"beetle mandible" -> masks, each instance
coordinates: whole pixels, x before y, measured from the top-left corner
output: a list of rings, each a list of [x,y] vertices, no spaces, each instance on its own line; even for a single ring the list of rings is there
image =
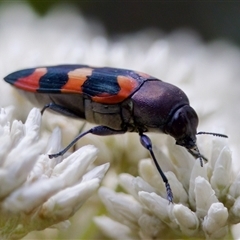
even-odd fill
[[[81,138],[89,133],[102,136],[118,134],[122,134],[128,132],[138,132],[141,144],[148,150],[165,184],[168,202],[173,202],[173,194],[168,180],[157,161],[153,152],[150,138],[143,133],[148,132],[160,132],[169,135],[176,139],[176,144],[185,147],[195,158],[199,158],[202,167],[204,157],[200,154],[196,142],[196,135],[205,133],[223,137],[228,137],[226,135],[214,133],[202,132],[197,133],[198,117],[194,109],[189,105],[189,101],[185,93],[180,89],[173,85],[160,80],[147,74],[131,70],[106,67],[93,67],[85,65],[59,65],[55,66],[31,68],[17,71],[12,73],[5,77],[5,81],[22,90],[31,101],[44,106],[41,113],[48,109],[67,116],[76,118],[80,118],[98,125],[78,135],[68,146],[58,153],[49,155],[50,158],[61,156]]]

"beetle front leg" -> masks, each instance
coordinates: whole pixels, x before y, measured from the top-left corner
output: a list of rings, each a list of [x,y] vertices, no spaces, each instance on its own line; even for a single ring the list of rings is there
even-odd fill
[[[150,138],[148,136],[141,133],[139,133],[140,137],[140,141],[143,146],[149,151],[152,158],[158,171],[160,174],[165,184],[167,194],[167,198],[169,201],[169,202],[173,203],[173,194],[170,185],[166,176],[162,170],[156,159],[152,149],[152,144]]]
[[[208,162],[208,159],[202,155],[200,153],[197,147],[196,146],[197,151],[193,149],[187,149],[187,150],[193,157],[197,159],[198,157],[200,160],[200,166],[203,167],[203,160],[206,162]]]
[[[55,154],[51,154],[50,153],[49,158],[56,158],[56,157],[64,155],[72,146],[76,144],[76,142],[84,136],[90,133],[96,135],[102,136],[106,136],[119,134],[123,134],[127,131],[125,130],[118,130],[112,129],[108,127],[104,126],[97,126],[95,127],[94,127],[85,132],[79,134],[69,145],[59,152]]]

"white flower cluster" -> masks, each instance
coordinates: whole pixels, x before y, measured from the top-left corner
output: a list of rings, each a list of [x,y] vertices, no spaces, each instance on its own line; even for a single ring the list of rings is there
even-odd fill
[[[34,109],[30,112],[25,124],[15,120],[10,125],[10,112],[1,108],[0,113],[0,212],[0,239],[18,239],[22,237],[33,230],[41,230],[50,227],[58,228],[62,229],[66,228],[71,224],[68,220],[97,189],[110,164],[102,165],[89,170],[89,166],[93,163],[96,158],[97,151],[95,147],[91,146],[87,146],[80,149],[66,158],[49,159],[48,154],[40,154],[45,151],[46,153],[55,152],[60,149],[60,132],[57,128],[53,133],[47,144],[39,139],[41,116],[39,109]]]
[[[38,66],[62,64],[88,64],[94,66],[109,66],[137,70],[151,75],[180,87],[186,93],[200,120],[199,130],[221,132],[211,127],[225,128],[233,153],[231,157],[224,139],[216,139],[213,144],[197,142],[201,153],[210,160],[203,168],[185,150],[169,141],[166,144],[166,137],[156,134],[151,136],[153,144],[159,146],[164,150],[164,155],[157,147],[154,151],[159,163],[169,179],[174,195],[174,204],[169,204],[166,200],[165,186],[150,160],[142,160],[139,165],[139,178],[124,173],[119,176],[119,182],[128,194],[116,193],[112,190],[116,185],[117,172],[130,172],[136,174],[136,162],[148,155],[140,143],[137,134],[99,138],[91,135],[84,137],[77,145],[89,143],[96,145],[99,149],[99,162],[115,161],[110,174],[104,183],[112,189],[104,188],[100,189],[99,193],[112,218],[102,216],[94,220],[106,235],[114,239],[179,238],[186,237],[221,238],[229,232],[229,228],[240,221],[240,210],[239,195],[240,177],[236,174],[240,167],[239,156],[240,131],[237,126],[240,120],[239,101],[239,71],[240,53],[239,48],[230,43],[220,40],[204,43],[195,32],[182,30],[176,31],[169,34],[148,30],[118,37],[113,41],[108,38],[103,27],[98,23],[89,22],[73,9],[69,8],[55,7],[40,19],[27,5],[19,4],[6,5],[0,8],[1,35],[0,53],[0,79],[15,70]],[[92,147],[85,147],[62,161],[49,158],[39,153],[57,152],[60,147],[58,131],[54,131],[52,138],[47,143],[38,140],[39,122],[40,114],[34,110],[24,125],[15,120],[10,126],[10,113],[1,112],[0,119],[0,200],[0,226],[2,238],[18,238],[35,229],[43,229],[50,226],[64,228],[69,224],[68,219],[81,203],[81,198],[85,199],[96,189],[108,166],[104,165],[87,172],[87,166],[95,159],[96,149]],[[56,125],[62,129],[64,145],[68,144],[78,132],[81,125],[66,118],[53,115],[45,111],[42,135],[46,134],[46,129],[52,131]],[[12,112],[19,119],[25,118],[31,106],[26,100],[16,93],[12,87],[2,80],[0,91],[0,107],[12,105],[21,110]],[[98,212],[103,212],[100,202],[94,198],[94,203],[90,202],[90,207],[73,221],[75,227],[66,233],[69,238],[79,238],[80,226],[93,229],[89,219]],[[91,185],[81,192],[80,188],[87,182]],[[239,227],[236,227],[235,238],[240,237]],[[58,236],[50,237],[44,233],[41,238],[61,238]],[[88,234],[85,238],[94,239],[93,234]],[[30,238],[38,238],[33,233]],[[92,232],[99,234],[96,228]]]
[[[158,158],[161,162],[161,166],[165,171],[173,191],[174,197],[174,204],[169,203],[166,199],[166,195],[165,186],[160,176],[149,159],[142,160],[139,165],[139,173],[141,177],[134,177],[128,174],[120,174],[119,179],[120,185],[128,194],[118,193],[105,187],[100,187],[99,194],[110,215],[110,218],[105,216],[96,217],[95,222],[102,231],[109,237],[113,239],[158,239],[195,237],[199,238],[214,239],[219,239],[228,236],[229,232],[229,226],[240,222],[240,203],[240,189],[239,184],[240,174],[235,178],[233,173],[231,153],[224,139],[214,139],[212,145],[212,151],[208,162],[201,168],[199,160],[195,160],[189,155],[185,149],[168,143],[170,153],[167,158],[167,155],[158,150]]]

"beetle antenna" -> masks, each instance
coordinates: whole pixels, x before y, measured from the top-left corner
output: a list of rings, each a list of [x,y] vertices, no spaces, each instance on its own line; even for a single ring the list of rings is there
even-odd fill
[[[217,133],[207,132],[198,132],[197,135],[206,134],[207,134],[219,137],[228,138],[228,136],[224,134]]]

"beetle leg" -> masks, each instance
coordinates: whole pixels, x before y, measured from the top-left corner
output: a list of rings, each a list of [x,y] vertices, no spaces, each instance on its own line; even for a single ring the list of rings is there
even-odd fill
[[[169,202],[173,203],[173,194],[170,185],[166,176],[162,170],[156,159],[152,149],[152,144],[150,138],[148,136],[141,133],[139,133],[140,137],[140,141],[143,146],[149,151],[152,158],[158,171],[160,174],[165,184],[167,194],[167,198],[169,201]]]
[[[85,121],[84,121],[78,132],[78,134],[84,133],[83,132],[87,122]],[[77,149],[76,150],[76,145],[74,145],[73,147],[73,151],[74,153]]]
[[[187,149],[187,150],[195,159],[200,158],[200,163],[201,167],[203,167],[203,163],[202,159],[206,162],[208,162],[208,159],[199,153],[198,153],[191,149]]]
[[[44,106],[42,110],[41,111],[42,116],[44,112],[47,109],[51,109],[53,111],[64,115],[67,116],[75,118],[79,118],[80,117],[73,112],[69,110],[69,109],[62,106],[54,103],[52,102]]]
[[[94,127],[85,132],[79,134],[69,145],[59,152],[55,154],[51,154],[50,153],[49,158],[53,158],[64,155],[72,146],[76,144],[77,141],[87,134],[91,133],[92,134],[102,136],[114,135],[119,134],[123,134],[127,131],[125,130],[115,130],[105,126],[98,126]]]

